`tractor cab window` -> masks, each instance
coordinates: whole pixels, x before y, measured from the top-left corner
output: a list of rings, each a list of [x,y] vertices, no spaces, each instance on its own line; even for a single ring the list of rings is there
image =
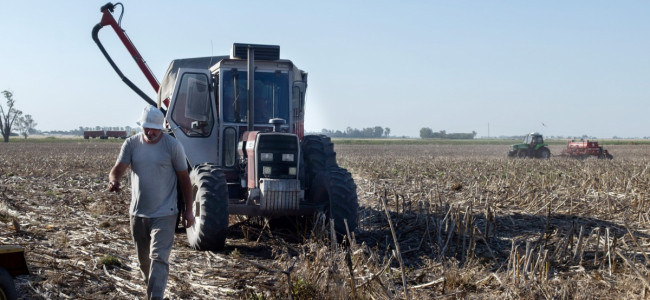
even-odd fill
[[[183,132],[189,136],[209,136],[214,123],[214,119],[212,113],[212,106],[210,100],[208,79],[205,74],[189,73],[185,73],[182,77],[179,89],[176,93],[176,98],[174,101],[172,117],[173,121],[181,128]]]
[[[289,91],[288,74],[279,72],[255,72],[255,79],[254,90],[255,95],[254,108],[254,123],[260,123],[267,124],[270,118],[281,118],[289,122]],[[224,71],[222,78],[223,100],[223,117],[225,122],[244,123],[248,122],[247,72],[234,69]]]
[[[540,135],[527,135],[524,139],[523,143],[530,145],[534,145],[543,144],[543,137]]]

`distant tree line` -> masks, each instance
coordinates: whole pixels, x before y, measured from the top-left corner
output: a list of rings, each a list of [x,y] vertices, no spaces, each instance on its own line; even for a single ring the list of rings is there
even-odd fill
[[[322,129],[320,133],[326,135],[330,137],[345,138],[385,138],[390,136],[391,131],[389,127],[384,128],[380,126],[376,126],[360,129],[353,128],[347,127],[345,131],[335,130]]]
[[[424,127],[426,128],[421,128],[420,133],[420,137],[423,139],[431,138],[446,139],[474,139],[477,133],[474,130],[470,133],[448,133],[444,130],[437,132],[433,132],[432,128],[428,128]]]

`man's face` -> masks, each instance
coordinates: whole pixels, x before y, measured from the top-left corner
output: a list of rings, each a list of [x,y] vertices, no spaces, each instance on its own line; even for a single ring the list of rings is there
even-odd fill
[[[162,134],[162,130],[158,129],[148,128],[143,128],[144,136],[146,142],[155,142],[160,138]]]

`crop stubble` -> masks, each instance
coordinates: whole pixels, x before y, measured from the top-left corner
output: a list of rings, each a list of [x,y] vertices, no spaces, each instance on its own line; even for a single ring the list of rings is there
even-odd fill
[[[383,299],[408,297],[534,298],[645,298],[649,288],[647,250],[650,241],[647,188],[650,177],[647,169],[650,156],[650,146],[612,146],[607,149],[615,156],[614,160],[574,160],[557,157],[547,160],[505,159],[507,147],[491,145],[336,145],[338,162],[354,174],[360,203],[359,230],[345,242],[327,242],[325,228],[321,222],[296,234],[268,230],[264,223],[233,217],[226,249],[220,252],[197,252],[189,249],[183,232],[177,235],[172,256],[168,295],[172,298],[242,298],[255,296],[286,298],[290,290],[295,298],[374,298]],[[18,278],[17,283],[23,298],[125,298],[142,297],[144,288],[138,274],[126,217],[130,195],[128,186],[122,194],[111,194],[105,191],[106,176],[119,150],[119,143],[85,141],[80,143],[12,143],[0,145],[0,243],[16,243],[24,246],[32,275]],[[560,153],[561,147],[552,146],[552,153]]]

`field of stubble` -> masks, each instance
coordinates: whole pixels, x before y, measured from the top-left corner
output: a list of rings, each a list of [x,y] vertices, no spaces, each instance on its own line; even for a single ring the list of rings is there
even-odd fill
[[[325,227],[317,220],[314,226],[289,230],[282,228],[270,230],[262,220],[231,217],[230,233],[223,252],[200,252],[189,249],[183,232],[178,232],[172,254],[167,296],[171,299],[342,299],[442,298],[509,299],[645,299],[650,288],[649,273],[650,219],[648,198],[650,145],[606,146],[615,160],[573,160],[555,156],[549,160],[505,159],[506,145],[433,145],[336,145],[338,163],[349,170],[355,178],[360,205],[358,230],[344,243],[328,241]],[[17,278],[16,283],[22,299],[142,299],[145,289],[137,271],[137,262],[130,238],[127,213],[130,190],[114,195],[105,191],[107,174],[119,151],[120,143],[99,141],[0,144],[0,244],[18,244],[24,246],[31,275]],[[551,146],[552,154],[559,154],[562,146]]]

